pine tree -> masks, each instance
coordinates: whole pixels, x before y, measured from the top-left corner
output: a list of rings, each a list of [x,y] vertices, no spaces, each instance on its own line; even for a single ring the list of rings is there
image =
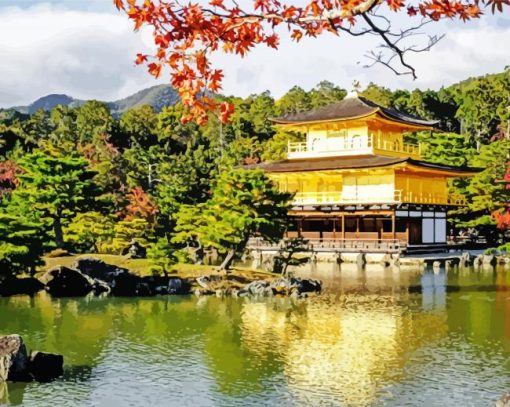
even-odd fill
[[[39,151],[25,155],[17,164],[25,171],[19,175],[20,186],[13,192],[11,205],[29,204],[35,210],[41,212],[42,216],[51,220],[55,243],[58,248],[63,247],[64,243],[62,226],[64,221],[72,217],[77,213],[95,206],[96,202],[94,198],[98,195],[99,191],[93,180],[95,173],[88,169],[88,163],[84,158],[73,156],[51,155]]]
[[[192,207],[183,207],[177,215],[176,235],[174,241],[183,243],[191,239],[196,239],[205,247],[214,247],[226,255],[220,268],[225,270],[229,269],[236,254],[243,252],[250,237],[259,236],[270,241],[280,240],[288,224],[288,211],[291,194],[280,192],[261,170],[253,170],[233,169],[222,173],[216,182],[210,199],[203,204]]]

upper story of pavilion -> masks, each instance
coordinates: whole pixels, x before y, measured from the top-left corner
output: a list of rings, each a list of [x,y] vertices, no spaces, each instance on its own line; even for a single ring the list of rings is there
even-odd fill
[[[424,120],[378,105],[355,94],[351,94],[341,101],[315,110],[280,117],[272,120],[276,125],[286,130],[294,131],[306,134],[306,142],[288,143],[288,160],[299,159],[329,157],[370,155],[380,155],[398,157],[408,157],[419,161],[424,146],[404,143],[404,132],[431,131],[438,122]]]

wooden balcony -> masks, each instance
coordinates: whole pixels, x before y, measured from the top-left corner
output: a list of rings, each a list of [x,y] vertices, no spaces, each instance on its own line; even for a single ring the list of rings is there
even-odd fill
[[[358,137],[360,139],[351,139],[337,140],[339,139],[317,141],[313,143],[305,142],[288,142],[288,159],[307,158],[357,155],[374,154],[383,154],[388,153],[399,156],[407,156],[414,159],[420,159],[421,155],[422,146],[404,143],[392,142],[388,141],[381,135],[366,135]]]
[[[444,205],[455,206],[461,206],[466,205],[465,197],[458,195],[448,195],[432,193],[413,193],[411,192],[405,193],[401,190],[395,190],[393,196],[369,195],[348,196],[339,191],[329,192],[300,192],[296,193],[293,200],[293,204],[297,206],[316,205],[333,205],[366,204],[400,204],[404,203]]]

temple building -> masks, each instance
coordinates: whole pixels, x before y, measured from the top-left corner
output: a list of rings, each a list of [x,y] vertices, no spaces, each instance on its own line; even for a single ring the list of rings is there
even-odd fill
[[[464,197],[449,195],[447,182],[448,178],[472,176],[480,169],[442,165],[422,161],[422,146],[404,143],[404,134],[422,131],[432,131],[437,123],[421,119],[380,106],[353,93],[340,102],[312,111],[295,114],[273,119],[275,125],[287,130],[306,134],[306,142],[288,143],[288,156],[286,160],[258,164],[277,184],[281,190],[295,193],[291,215],[295,220],[294,225],[288,233],[289,237],[300,235],[311,240],[323,242],[332,241],[363,241],[377,243],[398,242],[407,248],[447,247],[447,212],[450,208],[465,204]]]

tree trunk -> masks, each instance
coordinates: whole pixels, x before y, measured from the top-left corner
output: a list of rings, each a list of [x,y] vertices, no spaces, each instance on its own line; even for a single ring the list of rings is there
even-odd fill
[[[230,268],[234,259],[236,252],[235,250],[229,250],[227,254],[220,266],[220,271],[228,271]]]
[[[245,236],[243,240],[237,245],[235,249],[232,249],[228,251],[226,256],[221,265],[220,266],[220,271],[228,271],[230,268],[235,257],[236,253],[240,253],[244,251],[246,247],[247,243],[249,239],[249,236]]]
[[[57,216],[57,217],[54,218],[53,222],[53,226],[55,237],[55,241],[57,248],[62,248],[64,243],[63,238],[63,234],[62,227],[61,218]]]

